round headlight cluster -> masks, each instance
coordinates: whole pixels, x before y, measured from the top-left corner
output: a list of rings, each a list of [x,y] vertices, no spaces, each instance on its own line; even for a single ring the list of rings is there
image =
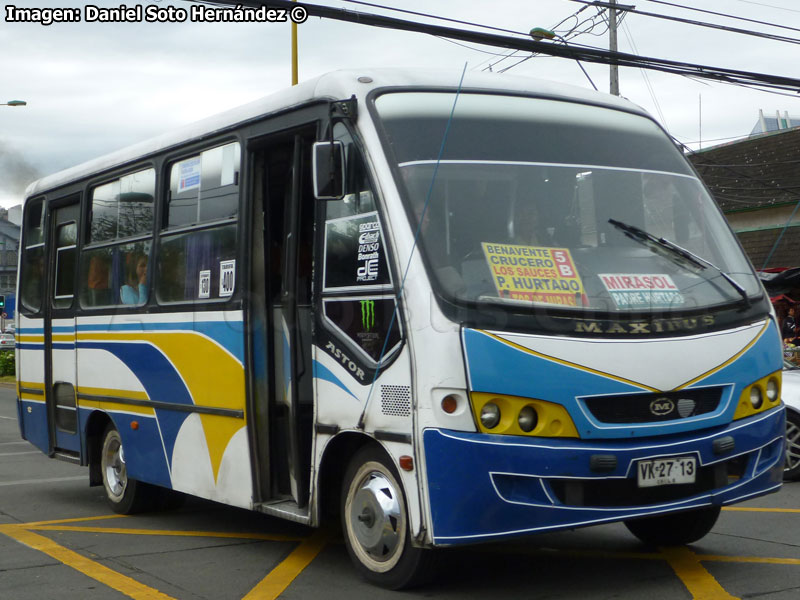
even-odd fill
[[[762,392],[760,387],[756,385],[753,385],[750,390],[750,402],[753,408],[756,409],[760,408],[763,402],[763,397]]]
[[[500,422],[500,410],[496,403],[490,402],[482,407],[480,414],[480,419],[483,426],[487,429],[492,429]]]
[[[779,387],[778,383],[776,379],[771,379],[767,382],[766,389],[766,394],[767,398],[770,402],[774,402],[778,400],[779,396]]]
[[[538,422],[538,416],[535,409],[530,405],[522,408],[518,416],[518,423],[521,430],[525,432],[531,432],[536,426]]]

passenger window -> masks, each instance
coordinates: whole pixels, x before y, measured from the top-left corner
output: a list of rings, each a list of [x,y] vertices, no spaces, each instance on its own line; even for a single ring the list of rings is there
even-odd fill
[[[170,195],[167,227],[173,228],[237,216],[238,211],[238,190],[241,156],[239,143],[233,143],[211,149],[173,164],[170,177]]]
[[[219,227],[182,233],[163,237],[159,251],[158,270],[156,285],[157,298],[160,303],[172,303],[177,302],[226,300],[233,295],[236,285],[236,224],[230,224]]]
[[[155,169],[146,169],[120,178],[92,189],[92,205],[90,239],[92,243],[126,238],[149,233],[153,226],[153,208],[155,189]]]
[[[74,287],[77,250],[77,225],[74,221],[66,224],[59,225],[56,231],[56,257],[55,280],[53,299],[53,306],[57,308],[66,308],[71,306],[74,294]]]
[[[81,272],[83,284],[80,304],[85,307],[99,307],[121,305],[129,305],[138,306],[146,303],[149,293],[149,259],[151,248],[151,241],[146,241],[85,250],[82,254]]]
[[[21,263],[20,286],[20,298],[22,307],[32,312],[38,312],[41,308],[43,293],[44,269],[44,203],[42,198],[28,202],[25,213],[23,231],[23,255]]]

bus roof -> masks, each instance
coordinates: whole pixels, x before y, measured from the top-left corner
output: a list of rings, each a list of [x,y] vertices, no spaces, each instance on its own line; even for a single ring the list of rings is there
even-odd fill
[[[103,172],[181,144],[213,135],[255,119],[318,100],[343,100],[355,95],[361,105],[368,93],[377,88],[458,88],[461,72],[454,70],[352,69],[335,71],[301,83],[247,104],[229,110],[42,178],[30,184],[25,191],[26,199],[88,176]],[[488,73],[466,72],[462,86],[463,90],[520,93],[555,99],[578,101],[646,114],[644,110],[629,101],[610,95],[583,88],[537,79]]]

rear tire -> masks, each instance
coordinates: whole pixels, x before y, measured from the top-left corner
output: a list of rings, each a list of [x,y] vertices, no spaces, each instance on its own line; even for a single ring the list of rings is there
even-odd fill
[[[800,478],[800,414],[788,409],[786,411],[786,450],[783,480],[795,480]]]
[[[155,487],[128,477],[121,437],[119,433],[113,425],[109,424],[104,431],[100,458],[102,479],[107,502],[114,512],[121,514],[131,514],[144,511],[150,508],[157,495]]]
[[[689,544],[702,538],[712,529],[716,522],[720,513],[720,507],[708,507],[676,513],[628,520],[624,521],[625,526],[638,538],[646,544],[657,546],[669,546]]]
[[[395,469],[384,452],[379,447],[367,446],[356,453],[349,465],[343,482],[341,504],[341,522],[348,553],[357,570],[369,581],[384,588],[396,590],[421,585],[430,579],[434,572],[435,564],[435,551],[415,547],[411,544],[406,500]]]

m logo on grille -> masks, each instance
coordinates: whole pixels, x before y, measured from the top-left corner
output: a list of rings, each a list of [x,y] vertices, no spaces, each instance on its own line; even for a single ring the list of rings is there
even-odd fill
[[[666,397],[662,397],[655,400],[650,403],[650,410],[653,415],[658,416],[663,416],[667,415],[673,411],[675,407],[673,401]]]

